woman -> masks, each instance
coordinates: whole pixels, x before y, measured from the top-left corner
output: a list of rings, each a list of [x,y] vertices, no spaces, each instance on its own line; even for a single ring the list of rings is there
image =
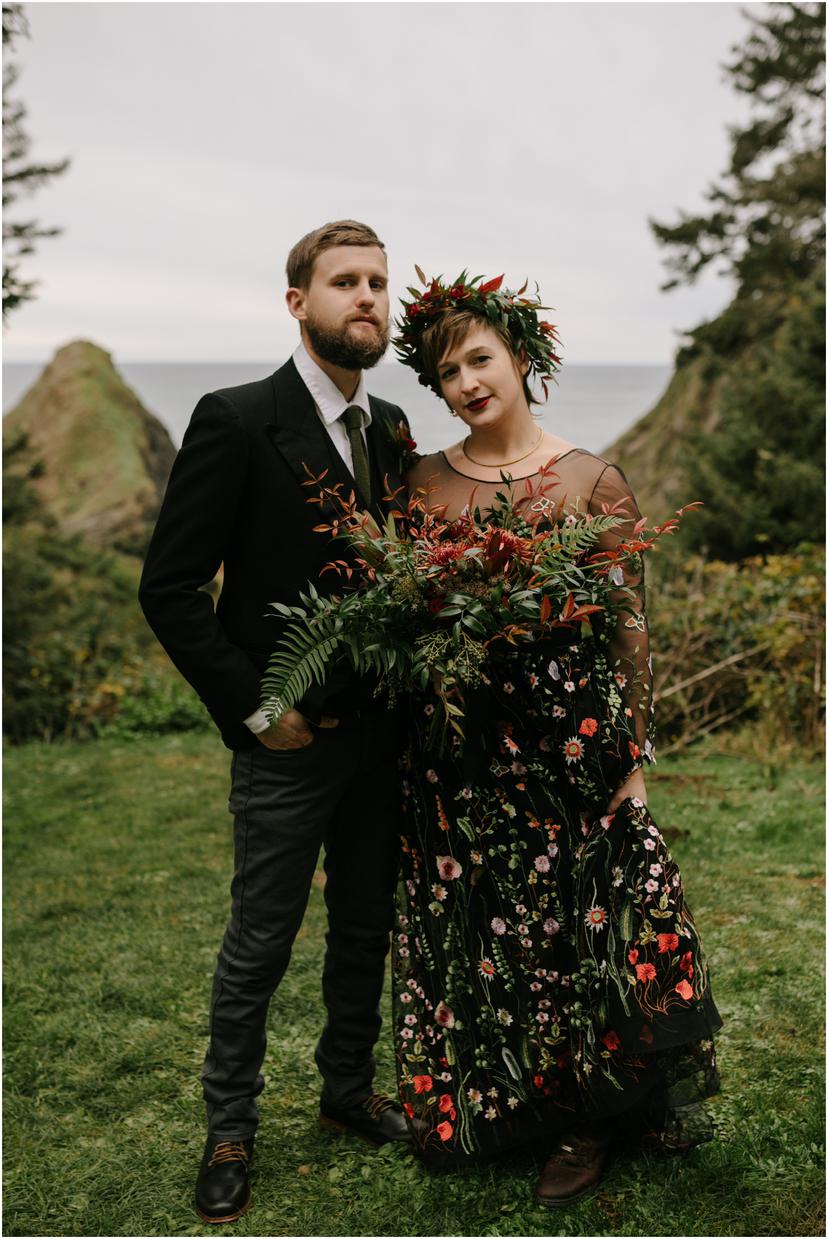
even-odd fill
[[[718,1087],[711,1036],[721,1023],[710,994],[705,962],[675,861],[647,809],[643,763],[652,759],[652,699],[643,572],[614,569],[619,610],[587,639],[564,627],[552,638],[491,653],[486,687],[466,704],[466,743],[434,744],[435,697],[425,692],[411,698],[410,740],[404,762],[403,898],[395,940],[394,977],[400,1094],[423,1158],[446,1164],[490,1157],[522,1143],[553,1150],[535,1191],[538,1202],[554,1208],[580,1198],[599,1182],[613,1137],[643,1136],[681,1152],[711,1136],[699,1101]],[[606,550],[630,536],[640,516],[622,471],[539,426],[532,418],[529,376],[549,379],[559,363],[553,326],[538,321],[536,300],[463,277],[448,286],[436,281],[405,306],[397,352],[444,401],[465,432],[450,448],[420,459],[408,474],[408,487],[453,520],[470,505],[481,513],[506,500],[505,473],[521,496],[529,485],[552,523],[613,511],[624,519],[600,540]]]

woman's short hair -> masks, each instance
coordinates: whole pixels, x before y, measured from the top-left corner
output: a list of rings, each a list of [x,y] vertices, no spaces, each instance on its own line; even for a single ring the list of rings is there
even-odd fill
[[[490,328],[503,342],[517,363],[521,360],[509,330],[498,323],[493,323],[483,315],[469,309],[457,307],[446,310],[423,330],[420,341],[419,350],[422,374],[436,393],[440,395],[439,365],[442,358],[461,343],[472,330],[481,326]],[[540,403],[531,390],[526,375],[522,375],[523,391],[529,405]]]
[[[325,250],[339,246],[376,246],[385,252],[385,246],[369,226],[354,220],[341,220],[325,224],[309,233],[294,245],[288,256],[286,267],[288,286],[306,290],[310,284],[316,259]]]

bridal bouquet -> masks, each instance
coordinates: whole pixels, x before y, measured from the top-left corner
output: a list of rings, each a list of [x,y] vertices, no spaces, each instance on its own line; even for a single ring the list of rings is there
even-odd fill
[[[540,639],[560,629],[572,630],[574,641],[590,629],[593,616],[631,608],[634,591],[624,585],[626,564],[633,579],[641,574],[639,556],[662,534],[674,532],[683,508],[663,525],[647,528],[644,518],[636,523],[629,538],[610,538],[611,550],[599,547],[600,538],[630,519],[620,508],[596,515],[572,513],[556,520],[556,505],[548,494],[556,476],[550,466],[521,484],[519,496],[512,481],[503,474],[504,491],[491,511],[467,510],[456,520],[446,520],[440,508],[428,513],[423,495],[412,496],[406,509],[389,516],[384,529],[335,488],[320,487],[322,497],[342,509],[333,524],[315,526],[350,547],[349,559],[338,558],[324,568],[340,576],[342,591],[324,597],[311,583],[299,606],[270,605],[290,623],[270,661],[262,682],[263,709],[274,720],[298,703],[314,682],[323,683],[334,663],[346,658],[358,674],[373,673],[392,703],[402,686],[425,689],[431,683],[442,705],[445,723],[462,736],[466,691],[488,682],[487,665],[497,650]]]

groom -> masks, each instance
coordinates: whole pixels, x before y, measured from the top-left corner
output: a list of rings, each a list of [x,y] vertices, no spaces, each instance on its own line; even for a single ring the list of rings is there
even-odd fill
[[[365,224],[347,220],[325,225],[301,239],[287,257],[287,308],[300,325],[301,340],[291,359],[267,379],[205,395],[197,405],[176,459],[144,567],[139,597],[147,619],[171,659],[200,696],[232,752],[230,808],[235,818],[235,867],[230,918],[220,950],[212,990],[210,1040],[202,1074],[209,1133],[196,1187],[196,1209],[205,1222],[235,1221],[249,1203],[248,1175],[258,1118],[269,1001],[284,974],[304,912],[320,848],[324,845],[328,926],[322,983],[327,1019],[314,1055],[322,1078],[320,1121],[324,1127],[354,1132],[376,1144],[409,1139],[402,1111],[389,1097],[373,1092],[373,1050],[380,1028],[379,1005],[392,918],[397,859],[394,720],[364,685],[344,670],[271,725],[259,707],[260,677],[285,625],[268,606],[271,602],[295,604],[310,580],[322,593],[335,589],[336,577],[321,570],[343,551],[315,528],[336,513],[328,501],[320,507],[309,473],[358,496],[361,505],[384,522],[400,482],[397,443],[408,428],[401,410],[368,394],[363,371],[377,364],[387,347],[389,307],[387,263],[383,244]],[[223,564],[223,585],[217,606],[204,589]],[[280,1027],[291,1021],[284,1010],[277,1017]]]

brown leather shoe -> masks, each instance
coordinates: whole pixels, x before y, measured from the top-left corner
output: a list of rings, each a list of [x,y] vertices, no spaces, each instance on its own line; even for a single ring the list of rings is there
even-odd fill
[[[576,1129],[562,1135],[541,1173],[536,1188],[535,1197],[538,1203],[549,1208],[564,1207],[581,1199],[590,1193],[600,1182],[608,1157],[611,1140],[610,1135]]]

